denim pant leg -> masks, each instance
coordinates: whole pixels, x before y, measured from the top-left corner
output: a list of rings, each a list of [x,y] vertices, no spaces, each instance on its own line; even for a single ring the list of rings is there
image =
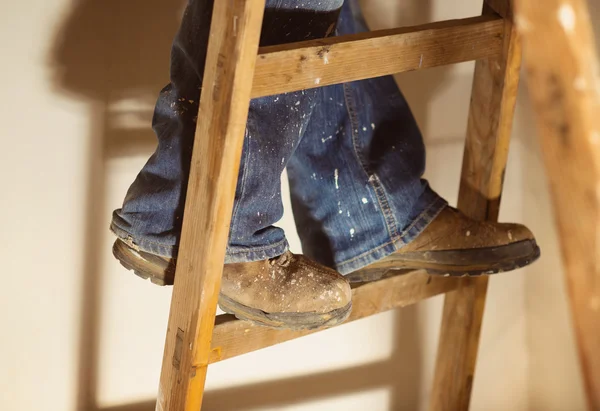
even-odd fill
[[[305,254],[326,265],[337,268],[343,274],[357,270],[394,252],[418,236],[446,205],[445,201],[432,191],[427,182],[421,178],[425,168],[425,149],[422,137],[408,105],[391,76],[323,88],[317,98],[318,102],[305,135],[288,166],[294,213]],[[356,0],[347,0],[342,10],[337,34],[350,34],[364,30],[365,26]]]
[[[114,212],[111,228],[117,235],[133,246],[148,252],[169,257],[176,256],[183,214],[198,109],[198,105],[205,62],[213,0],[190,0],[188,4],[172,48],[170,84],[161,91],[154,113],[153,127],[158,139],[158,147],[129,189],[122,208]],[[283,253],[287,247],[284,231],[271,225],[280,219],[283,213],[280,190],[280,175],[301,140],[315,105],[317,89],[252,100],[250,107],[227,253],[225,262],[245,262],[274,257]],[[268,0],[260,45],[268,45],[320,38],[333,33],[343,0],[305,0],[300,3],[294,0]]]

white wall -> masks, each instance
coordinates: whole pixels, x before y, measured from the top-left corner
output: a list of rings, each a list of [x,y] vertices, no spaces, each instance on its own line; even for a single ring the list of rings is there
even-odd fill
[[[3,186],[0,249],[6,281],[0,290],[2,339],[0,354],[0,409],[10,411],[67,411],[76,410],[153,411],[171,290],[145,283],[124,270],[110,255],[109,212],[120,205],[126,189],[152,150],[153,138],[149,126],[153,100],[167,78],[169,45],[177,24],[178,8],[169,2],[154,0],[31,0],[24,2],[0,0],[0,48],[3,52],[2,101],[0,136],[5,146],[0,155],[0,182]],[[212,366],[208,378],[207,410],[412,410],[426,409],[440,320],[442,298],[436,298],[426,303],[374,317]],[[540,262],[531,268],[492,278],[472,404],[472,410],[584,410],[582,395],[548,195],[526,99],[520,99],[501,218],[527,223],[536,231],[545,252]],[[433,186],[453,203],[456,198],[472,66],[468,64],[403,75],[399,79],[424,132],[428,147],[428,176]],[[367,14],[374,27],[394,26],[478,14],[479,0],[461,2],[369,0]],[[296,248],[298,244],[289,213],[282,223]]]

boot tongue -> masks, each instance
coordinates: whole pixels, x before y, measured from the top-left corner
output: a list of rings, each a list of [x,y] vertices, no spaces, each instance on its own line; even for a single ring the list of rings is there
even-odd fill
[[[270,259],[269,262],[271,266],[276,265],[280,266],[281,267],[288,267],[291,262],[292,258],[292,254],[288,251],[285,252],[285,253],[280,256]]]

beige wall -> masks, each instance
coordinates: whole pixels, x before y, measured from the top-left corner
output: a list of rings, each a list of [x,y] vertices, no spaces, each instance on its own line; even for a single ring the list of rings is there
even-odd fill
[[[10,411],[69,411],[74,410],[151,411],[157,385],[171,290],[152,286],[125,272],[109,253],[112,239],[107,230],[111,210],[120,205],[127,188],[155,144],[148,124],[154,100],[168,76],[169,44],[177,25],[178,7],[171,2],[155,0],[41,0],[17,1],[0,0],[0,48],[3,52],[2,101],[0,115],[2,204],[1,254],[6,281],[0,289],[2,341],[0,345],[0,409]],[[212,366],[208,378],[207,410],[412,410],[426,409],[443,299],[437,298],[410,308],[377,316]],[[472,405],[473,411],[536,410],[577,411],[584,407],[550,204],[526,95],[521,92],[501,218],[526,223],[536,230],[544,255],[534,267],[492,278]],[[471,64],[398,76],[421,126],[428,146],[428,177],[439,192],[455,203],[472,69]],[[478,14],[479,1],[428,1],[365,0],[370,23],[377,28]],[[299,249],[289,212],[282,222],[295,248]]]

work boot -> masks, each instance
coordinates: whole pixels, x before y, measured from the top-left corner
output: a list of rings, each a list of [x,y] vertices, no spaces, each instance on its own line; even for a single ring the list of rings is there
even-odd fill
[[[344,322],[351,312],[351,289],[346,279],[335,271],[320,265],[302,256],[287,252],[278,257],[255,262],[224,264],[219,305],[222,310],[235,316],[239,319],[274,328],[287,328],[295,330],[334,326]],[[113,247],[113,253],[123,266],[141,277],[160,285],[172,285],[174,279],[176,260],[158,256],[135,249],[118,238]]]
[[[479,221],[470,218],[452,207],[446,207],[441,212],[417,238],[389,256],[347,276],[350,282],[359,282],[372,281],[404,271],[421,269],[430,274],[448,276],[477,276],[485,274],[493,274],[513,270],[530,264],[539,258],[540,250],[531,231],[522,225]]]

